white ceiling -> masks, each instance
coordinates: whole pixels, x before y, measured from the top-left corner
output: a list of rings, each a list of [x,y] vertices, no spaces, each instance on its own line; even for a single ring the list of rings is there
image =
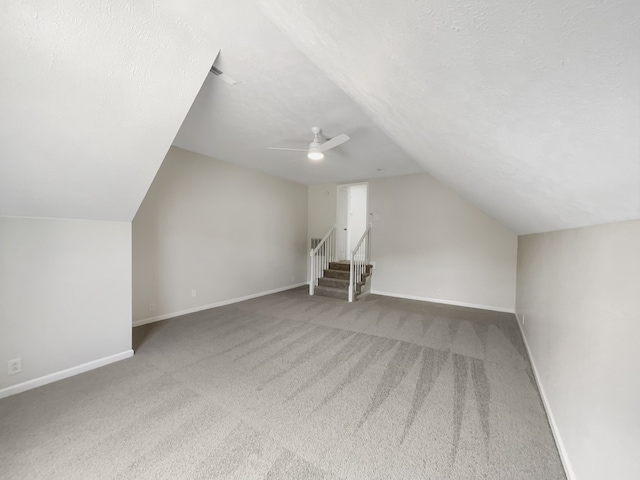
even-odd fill
[[[34,4],[18,0],[6,0],[0,7],[0,215],[11,215],[131,220],[183,119],[184,123],[174,142],[179,146],[307,184],[427,171],[519,234],[640,218],[640,4],[634,0],[445,1],[285,0],[188,1],[148,0],[144,2],[67,0]],[[322,126],[329,136],[347,132],[353,140],[331,151],[324,162],[313,165],[300,153],[266,151],[266,146],[307,146],[312,126]],[[216,65],[242,83],[232,87],[207,74],[219,46],[223,50]],[[196,103],[184,119],[199,89]]]
[[[132,220],[202,83],[204,77],[218,50],[202,24],[210,15],[202,11],[185,9],[170,2],[147,2],[66,0],[53,2],[31,2],[7,0],[0,8],[0,216],[51,217],[127,221]]]
[[[364,110],[429,172],[518,233],[528,233],[640,218],[640,5],[637,1],[563,0],[433,1],[397,0],[392,2],[357,0],[339,1],[260,0],[264,10],[330,78],[362,106]]]
[[[340,89],[271,22],[251,0],[236,0],[224,8],[209,26],[217,44],[224,46],[215,65],[240,84],[231,86],[210,73],[175,139],[174,144],[182,148],[306,184],[314,184],[420,172],[421,168],[364,112],[360,106]],[[330,137],[345,133],[352,137],[350,141],[328,152],[322,162],[311,162],[304,152],[272,151],[266,147],[307,148],[313,137],[310,129],[318,125]]]

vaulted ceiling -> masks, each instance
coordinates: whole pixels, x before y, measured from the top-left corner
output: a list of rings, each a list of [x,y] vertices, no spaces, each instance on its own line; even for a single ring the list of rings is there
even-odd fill
[[[222,49],[215,66],[238,83],[232,86],[210,73],[174,141],[175,146],[259,170],[305,184],[315,184],[421,172],[422,168],[365,113],[360,105],[339,88],[260,10],[252,0],[236,0],[208,25]],[[326,153],[325,159],[320,162],[309,161],[304,152],[268,150],[269,146],[307,149],[313,138],[311,128],[315,126],[321,127],[329,138],[345,132],[352,140]]]
[[[305,183],[340,181],[426,171],[520,234],[640,218],[640,5],[634,1],[447,1],[281,0],[102,2],[75,0],[39,4],[10,0],[0,5],[0,101],[0,215],[131,220],[172,141],[178,146]],[[301,153],[268,151],[267,146],[304,147],[311,141],[311,126],[321,126],[329,136],[347,132],[353,140],[329,152],[324,163],[311,164]],[[217,66],[241,83],[232,86],[207,73],[220,48]]]
[[[640,218],[640,3],[634,0],[580,0],[490,1],[451,0],[373,2],[364,0],[340,1],[259,0],[264,12],[340,87],[363,107],[364,111],[427,171],[519,234]]]
[[[219,50],[205,24],[212,15],[206,11],[192,11],[177,2],[165,3],[112,1],[94,2],[75,0],[40,2],[6,0],[0,7],[0,215],[128,221],[132,220]]]

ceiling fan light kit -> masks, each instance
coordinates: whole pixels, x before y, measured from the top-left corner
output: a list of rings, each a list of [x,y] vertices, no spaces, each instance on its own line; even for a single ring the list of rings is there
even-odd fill
[[[318,161],[324,159],[324,154],[320,151],[316,149],[310,149],[307,155],[308,158],[313,161]]]
[[[324,159],[324,152],[340,145],[351,139],[345,134],[341,134],[333,138],[327,139],[322,135],[322,129],[319,127],[313,127],[311,130],[314,135],[313,141],[309,144],[309,148],[305,150],[301,149],[297,149],[276,147],[268,147],[269,149],[274,150],[300,151],[307,152],[307,157],[313,161],[318,161]]]

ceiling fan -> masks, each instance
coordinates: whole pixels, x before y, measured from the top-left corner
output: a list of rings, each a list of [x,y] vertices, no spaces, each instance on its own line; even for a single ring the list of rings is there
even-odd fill
[[[329,139],[324,136],[320,127],[313,127],[311,130],[314,135],[314,139],[310,144],[308,149],[280,148],[282,147],[268,147],[268,149],[273,150],[300,151],[307,152],[307,157],[311,160],[322,160],[324,157],[324,152],[340,145],[351,139],[347,134],[341,134]]]

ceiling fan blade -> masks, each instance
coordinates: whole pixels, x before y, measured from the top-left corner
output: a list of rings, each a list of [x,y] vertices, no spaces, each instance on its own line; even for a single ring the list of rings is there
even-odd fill
[[[323,152],[336,147],[351,139],[347,134],[341,134],[323,143],[319,146],[319,150]]]
[[[293,151],[306,152],[309,150],[307,149],[298,149],[290,148],[272,147],[268,147],[269,150],[276,150]]]

